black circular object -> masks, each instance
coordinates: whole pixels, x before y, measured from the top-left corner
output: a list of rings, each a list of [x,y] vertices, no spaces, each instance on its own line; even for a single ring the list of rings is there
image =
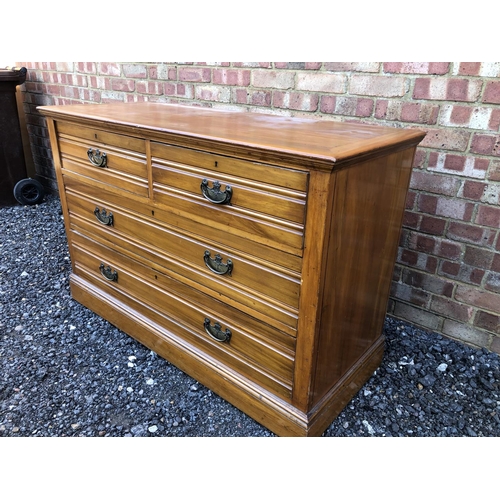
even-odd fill
[[[34,179],[29,178],[27,179],[23,179],[16,183],[14,187],[13,193],[15,198],[20,204],[25,205],[32,205],[40,203],[44,197],[44,189],[40,182]]]

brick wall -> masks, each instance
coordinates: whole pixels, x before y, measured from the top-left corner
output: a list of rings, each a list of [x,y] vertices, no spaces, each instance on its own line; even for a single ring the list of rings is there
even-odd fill
[[[396,127],[414,127],[426,130],[427,135],[417,152],[392,287],[388,313],[404,320],[472,345],[485,347],[500,353],[500,80],[500,63],[450,63],[446,62],[392,63],[277,62],[237,63],[49,63],[23,62],[17,64],[28,68],[24,99],[33,154],[38,174],[48,187],[55,188],[55,181],[48,138],[44,122],[35,109],[37,105],[144,100],[237,108],[251,111],[290,115],[310,115],[326,119],[360,121]]]

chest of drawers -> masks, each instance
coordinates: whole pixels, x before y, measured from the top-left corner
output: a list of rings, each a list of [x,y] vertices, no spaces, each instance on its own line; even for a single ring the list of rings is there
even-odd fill
[[[279,435],[320,435],[376,369],[383,356],[383,325],[414,153],[424,134],[420,131],[163,104],[143,103],[38,107],[47,121],[72,263],[71,290],[74,298],[178,367]]]

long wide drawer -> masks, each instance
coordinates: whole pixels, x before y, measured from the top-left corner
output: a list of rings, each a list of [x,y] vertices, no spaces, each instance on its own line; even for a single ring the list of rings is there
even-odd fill
[[[140,303],[147,314],[155,316],[155,321],[245,376],[260,383],[281,397],[290,398],[291,391],[295,346],[295,339],[219,301],[213,299],[137,261],[120,254],[75,232],[71,237],[75,274],[86,279],[117,297],[129,296],[134,299],[135,307]]]
[[[71,227],[124,252],[140,256],[154,262],[154,266],[177,278],[193,281],[203,286],[208,293],[236,306],[243,305],[248,311],[294,335],[297,325],[300,276],[286,269],[277,270],[266,266],[266,262],[240,252],[222,247],[216,242],[177,231],[173,228],[100,199],[90,199],[68,190],[67,199]]]

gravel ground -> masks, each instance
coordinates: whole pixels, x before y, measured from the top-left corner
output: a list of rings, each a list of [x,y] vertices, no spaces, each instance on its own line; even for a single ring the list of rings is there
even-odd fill
[[[275,435],[160,357],[71,299],[68,282],[70,263],[60,206],[58,198],[50,194],[41,205],[0,208],[0,436],[273,436]],[[387,317],[385,324],[386,350],[382,365],[325,432],[327,436],[500,436],[500,356],[485,350],[478,350]]]

